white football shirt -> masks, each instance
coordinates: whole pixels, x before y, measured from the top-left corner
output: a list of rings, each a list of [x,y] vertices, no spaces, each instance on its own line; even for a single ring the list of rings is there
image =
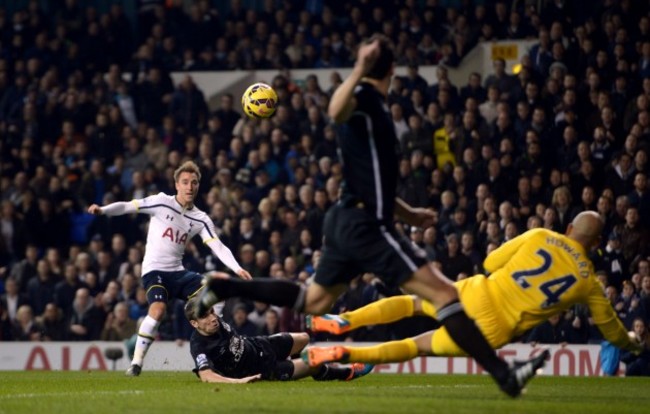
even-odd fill
[[[138,213],[147,214],[151,216],[148,230],[145,253],[142,265],[142,276],[154,270],[163,271],[183,271],[182,259],[187,243],[195,236],[199,234],[206,244],[218,238],[212,221],[207,214],[196,207],[184,210],[173,195],[168,195],[163,193],[140,199],[133,200]]]

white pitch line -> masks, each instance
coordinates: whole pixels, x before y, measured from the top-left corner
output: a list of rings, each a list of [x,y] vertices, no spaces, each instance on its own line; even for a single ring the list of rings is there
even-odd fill
[[[83,395],[140,395],[144,394],[144,391],[136,390],[126,390],[122,391],[93,391],[71,392],[62,392],[40,393],[34,393],[12,394],[0,396],[0,400],[5,399],[41,398],[46,397],[65,397]]]

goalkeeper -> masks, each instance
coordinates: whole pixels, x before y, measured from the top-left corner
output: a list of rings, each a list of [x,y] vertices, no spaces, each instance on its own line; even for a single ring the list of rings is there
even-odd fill
[[[596,212],[586,211],[578,215],[568,227],[566,236],[544,229],[533,229],[504,244],[489,255],[484,262],[484,268],[491,273],[490,277],[478,275],[455,283],[460,299],[470,318],[474,319],[491,346],[498,349],[553,316],[577,303],[588,304],[594,322],[608,341],[617,346],[633,352],[640,352],[640,346],[631,340],[608,300],[604,296],[602,287],[596,278],[587,251],[599,244],[603,221]],[[419,355],[458,356],[466,354],[451,338],[444,327],[415,337],[368,347],[311,347],[303,352],[303,358],[311,364],[340,361],[378,363],[407,361]],[[323,331],[339,334],[367,325],[388,323],[421,313],[436,318],[435,308],[427,301],[404,295],[381,300],[354,311],[338,315],[326,315],[309,319],[308,324],[312,331]]]

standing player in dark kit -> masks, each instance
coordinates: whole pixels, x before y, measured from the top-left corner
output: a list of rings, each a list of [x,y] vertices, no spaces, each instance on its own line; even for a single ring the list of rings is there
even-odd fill
[[[234,279],[212,278],[208,287],[201,295],[200,307],[205,308],[217,300],[232,296],[243,296],[278,305],[291,306],[300,311],[312,314],[321,314],[327,311],[356,275],[367,272],[377,274],[389,285],[396,285],[431,302],[437,311],[438,320],[446,329],[454,342],[480,363],[493,377],[504,392],[513,397],[518,396],[525,385],[544,364],[544,358],[540,356],[511,367],[496,355],[472,320],[468,318],[458,298],[458,294],[452,283],[426,260],[425,253],[397,234],[392,222],[395,215],[412,226],[425,227],[433,225],[433,215],[429,210],[413,208],[396,197],[396,180],[398,176],[399,145],[386,104],[386,97],[394,70],[394,55],[388,39],[381,35],[376,35],[360,46],[355,66],[351,74],[335,92],[329,105],[329,115],[336,123],[341,124],[339,143],[343,164],[344,184],[339,202],[328,211],[324,223],[324,248],[314,282],[306,289],[288,283],[240,282]],[[387,307],[386,312],[398,311]]]
[[[190,340],[190,351],[196,364],[195,373],[204,382],[233,383],[248,383],[259,379],[287,381],[311,376],[318,381],[342,380],[347,381],[361,377],[371,372],[373,365],[360,363],[353,364],[349,367],[337,367],[324,364],[312,368],[299,358],[288,360],[289,356],[299,353],[310,341],[307,333],[281,333],[269,336],[246,337],[238,334],[214,312],[214,308],[208,308],[205,314],[199,315],[195,314],[194,298],[188,301],[185,307],[185,315],[195,329]]]

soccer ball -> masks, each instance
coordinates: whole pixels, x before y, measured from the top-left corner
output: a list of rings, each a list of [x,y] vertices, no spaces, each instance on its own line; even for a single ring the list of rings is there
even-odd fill
[[[274,114],[278,100],[277,94],[272,87],[264,83],[255,83],[247,88],[242,97],[242,107],[245,114],[250,118],[268,118]]]

